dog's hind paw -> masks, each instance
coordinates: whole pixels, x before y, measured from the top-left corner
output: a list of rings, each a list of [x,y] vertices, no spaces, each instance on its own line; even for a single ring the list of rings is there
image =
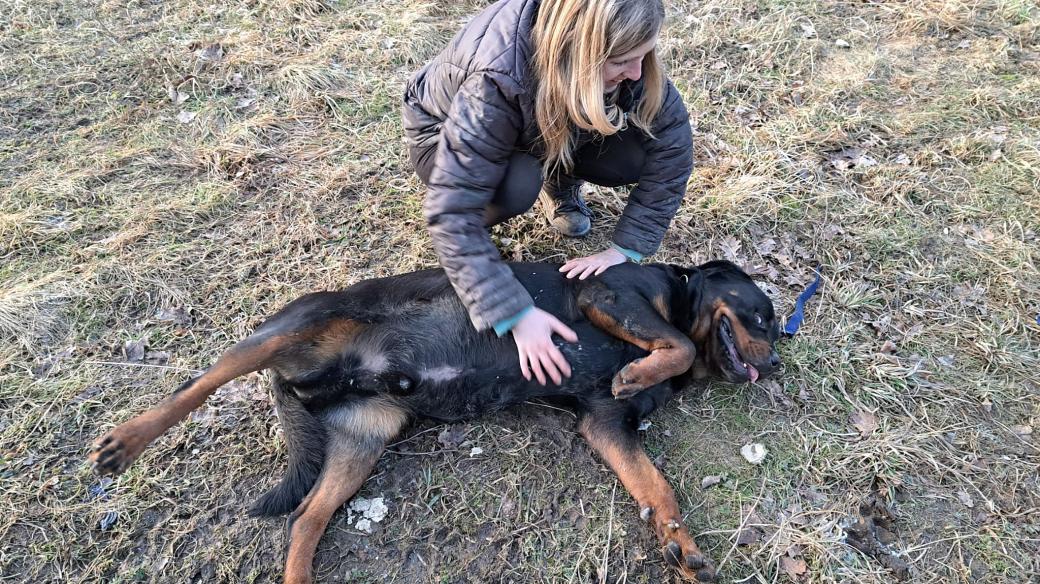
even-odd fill
[[[137,433],[130,427],[130,422],[114,429],[100,438],[94,445],[88,458],[92,463],[92,468],[98,475],[120,475],[139,455],[148,441],[139,438]]]

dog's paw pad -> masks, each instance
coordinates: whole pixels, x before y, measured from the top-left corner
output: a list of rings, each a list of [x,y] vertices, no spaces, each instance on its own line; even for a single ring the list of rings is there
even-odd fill
[[[135,458],[130,452],[126,444],[116,436],[109,434],[98,440],[93,447],[89,459],[92,463],[92,470],[99,475],[117,475],[122,473]]]

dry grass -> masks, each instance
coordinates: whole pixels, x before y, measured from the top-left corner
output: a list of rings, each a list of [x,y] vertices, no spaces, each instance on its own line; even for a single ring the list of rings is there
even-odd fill
[[[1040,11],[1027,0],[864,2],[711,0],[673,3],[663,52],[693,115],[698,162],[689,193],[657,260],[690,263],[726,256],[753,267],[784,313],[817,263],[826,271],[826,287],[811,305],[803,332],[782,347],[787,370],[775,381],[748,388],[713,383],[657,413],[646,435],[710,554],[723,564],[722,581],[783,582],[797,559],[806,562],[803,582],[889,582],[893,577],[878,559],[854,550],[844,536],[863,500],[876,492],[896,514],[892,552],[910,565],[914,582],[1027,582],[1040,572],[1040,377],[1040,268]],[[103,489],[81,462],[93,437],[155,402],[284,303],[302,293],[435,264],[421,217],[422,188],[407,168],[397,106],[405,80],[485,2],[279,0],[229,5],[185,0],[173,3],[0,2],[0,505],[0,581],[276,581],[285,542],[280,524],[243,519],[244,503],[268,486],[284,463],[284,449],[262,378],[254,375],[221,391],[202,411],[158,441],[126,475]],[[574,433],[570,415],[535,405],[460,426],[470,443],[448,448],[436,439],[443,427],[421,424],[391,449],[361,495],[386,496],[391,514],[373,535],[363,535],[338,515],[321,546],[318,570],[329,581],[657,582],[670,577],[628,498]],[[562,241],[533,213],[497,229],[493,235],[510,258],[559,260],[603,246],[625,193],[602,188],[592,193],[596,231],[587,241]],[[737,452],[749,440],[765,443],[771,454],[760,468],[746,465]],[[877,426],[864,437],[849,418],[867,413]],[[725,474],[722,485],[702,491],[702,477]],[[127,361],[142,340],[151,354]],[[116,522],[104,531],[99,522],[114,511]]]

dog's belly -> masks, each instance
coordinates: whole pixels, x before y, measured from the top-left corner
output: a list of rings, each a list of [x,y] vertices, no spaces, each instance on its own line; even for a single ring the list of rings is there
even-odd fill
[[[576,343],[567,343],[557,339],[557,343],[572,369],[572,375],[557,386],[549,379],[544,387],[534,379],[528,381],[522,376],[515,346],[506,340],[495,340],[484,356],[495,356],[490,359],[481,359],[463,364],[439,362],[419,367],[413,375],[416,382],[413,391],[400,398],[416,416],[446,421],[455,421],[472,418],[540,397],[611,396],[611,381],[615,373],[630,361],[645,355],[644,351],[606,334],[586,323],[575,327],[580,340]]]

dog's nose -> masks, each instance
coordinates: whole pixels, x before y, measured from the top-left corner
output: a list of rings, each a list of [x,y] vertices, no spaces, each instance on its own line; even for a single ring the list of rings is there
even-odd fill
[[[780,367],[781,361],[779,354],[774,350],[770,354],[769,359],[769,363],[771,367],[776,368]]]

